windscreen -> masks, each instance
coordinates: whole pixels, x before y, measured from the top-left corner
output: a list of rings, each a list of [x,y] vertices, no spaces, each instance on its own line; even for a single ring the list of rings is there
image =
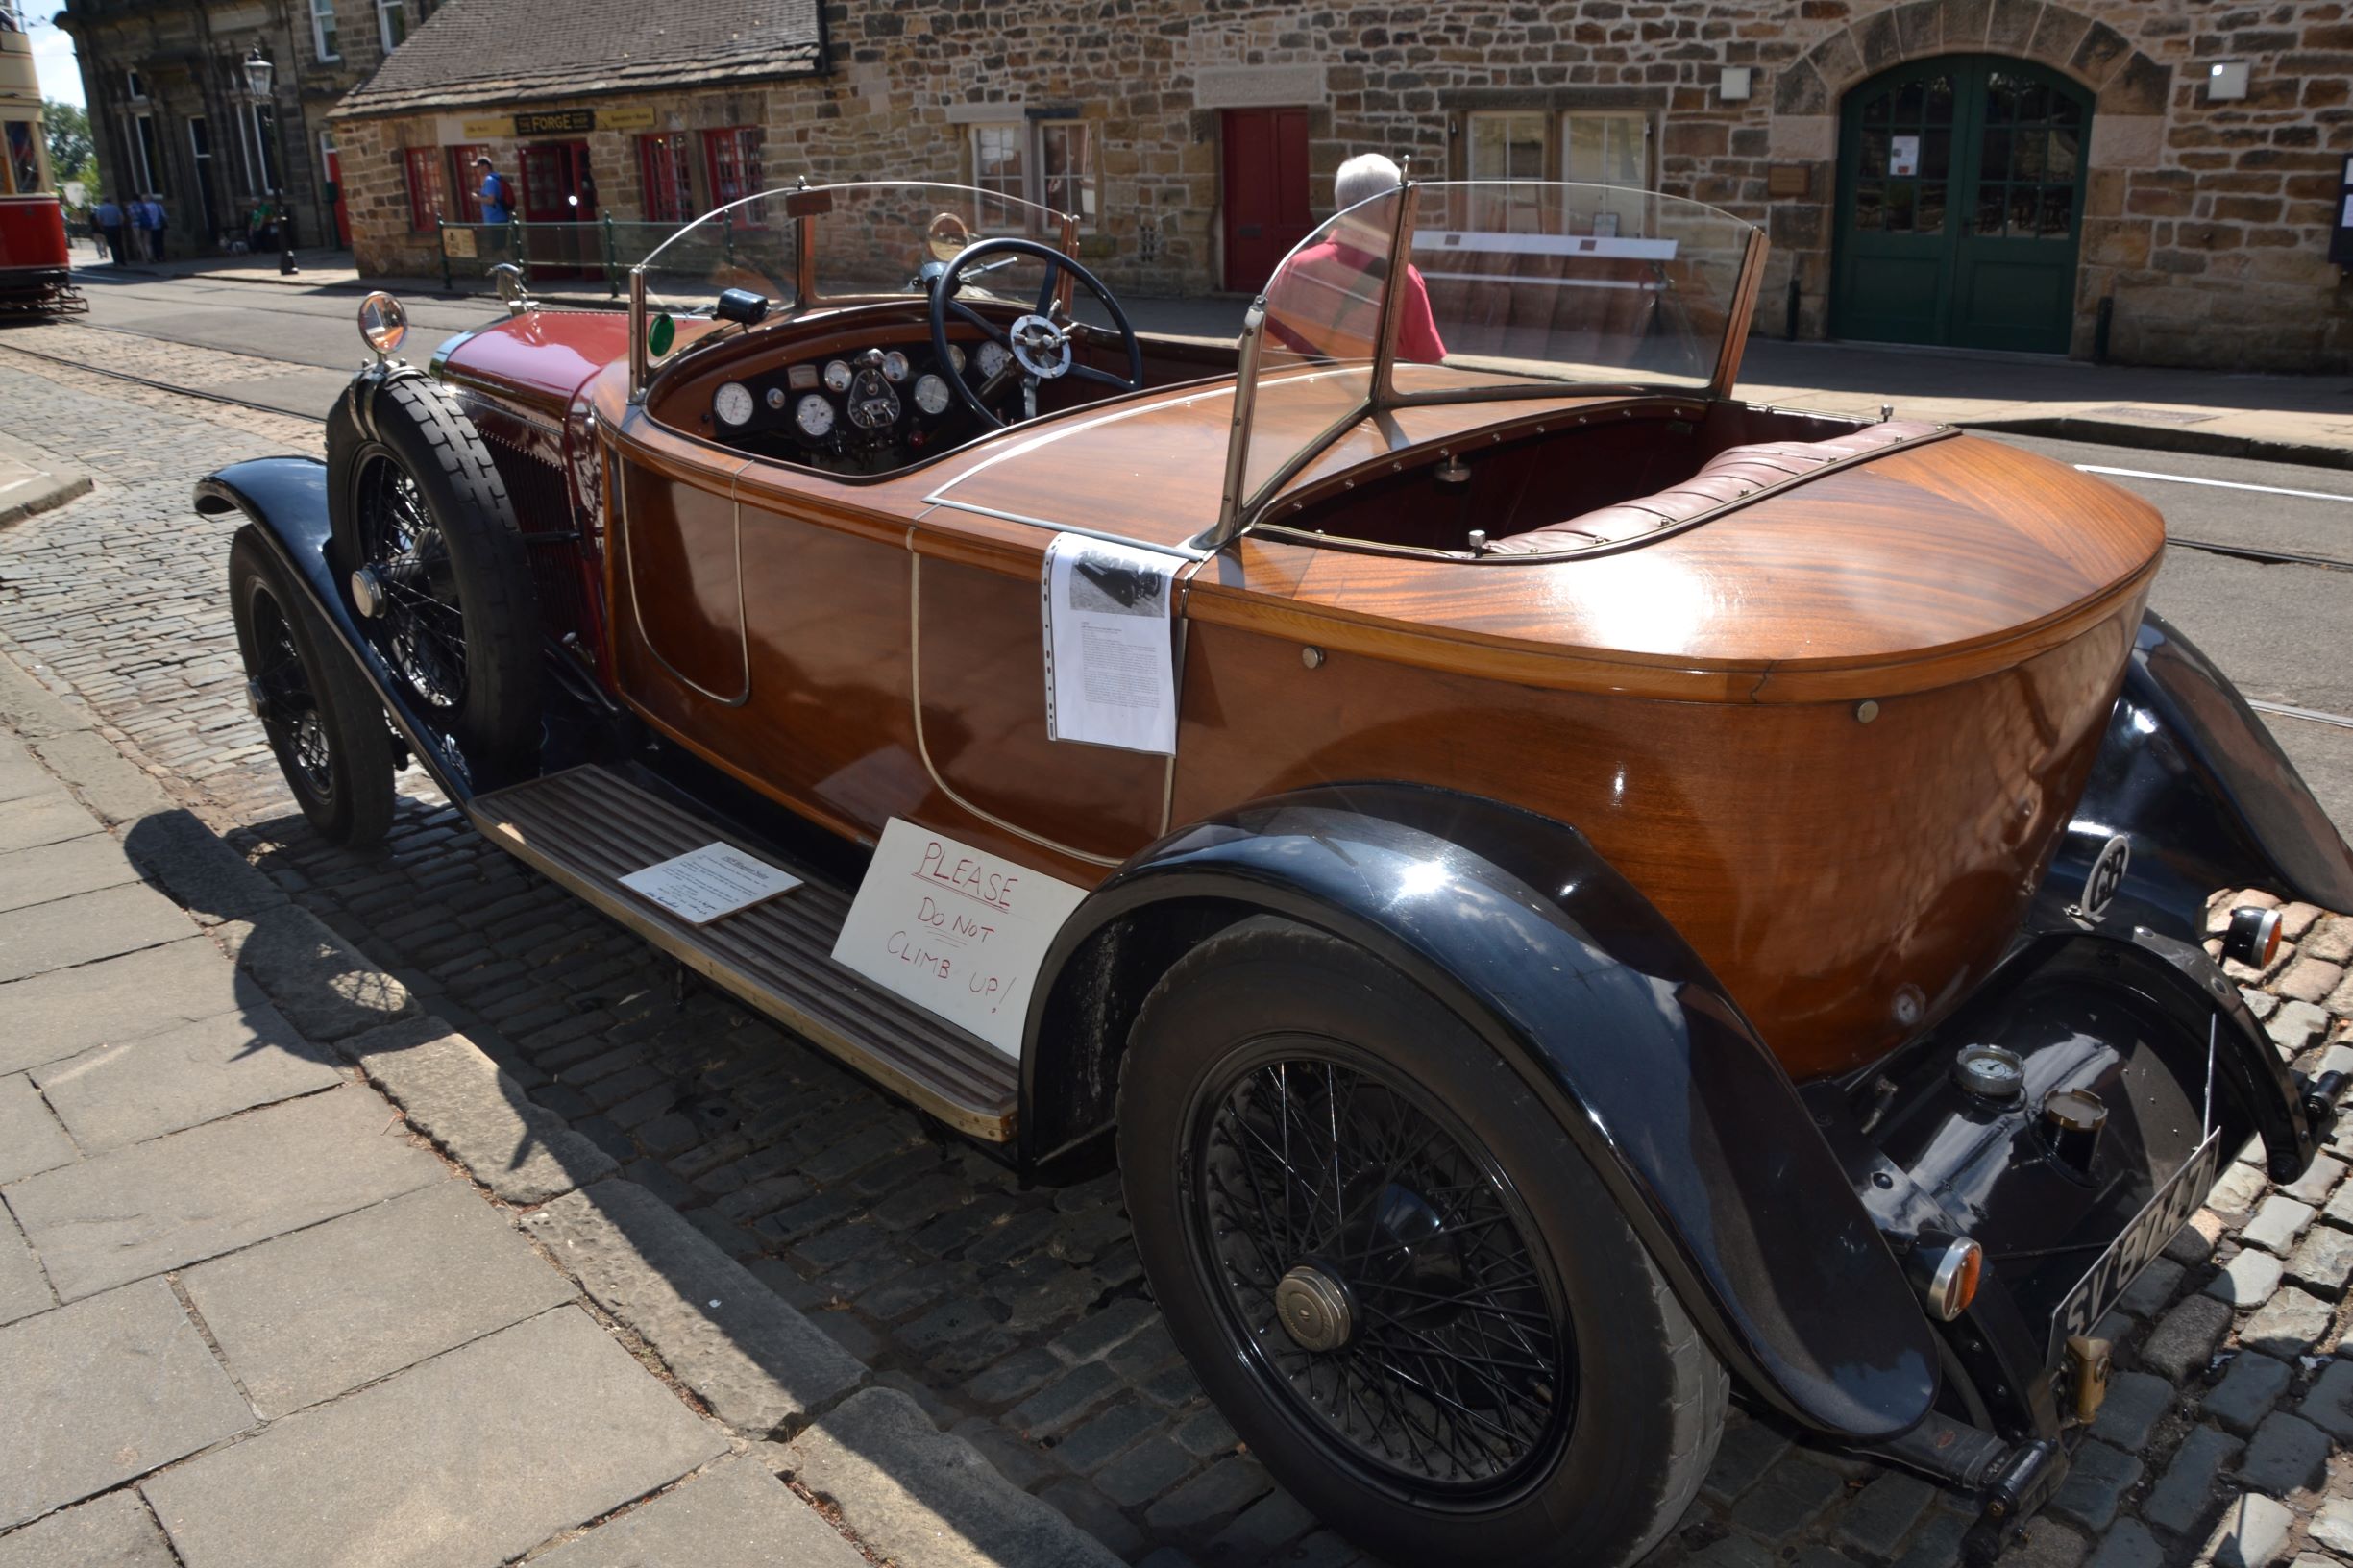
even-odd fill
[[[1711,382],[1738,303],[1753,226],[1703,204],[1621,186],[1476,181],[1414,185],[1408,295],[1400,311],[1394,388],[1400,398],[1521,383],[1568,382],[1698,387]]]
[[[1017,236],[1062,249],[1065,220],[1057,213],[1017,198],[956,185],[886,183],[771,190],[728,205],[684,227],[649,256],[645,265],[649,309],[682,314],[708,306],[727,287],[749,289],[767,296],[775,309],[856,297],[921,294],[927,287],[926,265],[945,265],[980,239]],[[965,298],[988,294],[1035,302],[1047,269],[1035,258],[1019,257],[993,266],[986,259],[965,277]],[[805,241],[812,255],[808,300],[798,298],[799,250]]]
[[[1297,457],[1321,446],[1327,436],[1360,417],[1370,406],[1376,355],[1386,301],[1386,279],[1404,195],[1394,190],[1339,212],[1310,234],[1279,264],[1261,297],[1263,312],[1249,396],[1248,443],[1240,495],[1254,499]]]

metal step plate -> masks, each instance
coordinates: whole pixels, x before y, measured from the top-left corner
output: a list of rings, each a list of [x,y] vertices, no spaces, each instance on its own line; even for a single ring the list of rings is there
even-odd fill
[[[715,842],[733,842],[712,823],[606,768],[591,765],[482,795],[468,809],[484,836],[714,982],[877,1083],[966,1134],[1003,1143],[1015,1137],[1018,1065],[978,1038],[885,992],[829,957],[849,907],[849,894],[789,859],[736,844],[737,847],[803,879],[802,887],[700,927],[690,924],[619,884],[621,877]]]

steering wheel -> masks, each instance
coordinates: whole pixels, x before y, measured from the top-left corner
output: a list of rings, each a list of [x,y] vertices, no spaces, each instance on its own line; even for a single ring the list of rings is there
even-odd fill
[[[1127,393],[1143,389],[1141,344],[1117,302],[1100,280],[1060,251],[1038,241],[1009,237],[984,240],[966,248],[933,279],[928,315],[935,354],[941,366],[953,366],[945,324],[951,312],[1005,348],[1010,356],[1005,367],[976,391],[960,373],[945,378],[958,396],[988,426],[1001,429],[1008,423],[993,411],[987,401],[1017,372],[1022,379],[1025,417],[1036,417],[1039,384],[1067,375]],[[1047,271],[1033,310],[1003,329],[957,299],[964,275],[988,257],[1030,256],[1047,263]],[[1068,323],[1056,321],[1051,313],[1060,274],[1065,269],[1103,306],[1120,333],[1129,372],[1125,379],[1075,360]]]

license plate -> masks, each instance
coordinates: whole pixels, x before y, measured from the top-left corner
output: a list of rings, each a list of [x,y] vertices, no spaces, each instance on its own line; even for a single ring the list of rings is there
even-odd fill
[[[2090,1333],[2114,1303],[2199,1208],[2216,1178],[2219,1156],[2219,1133],[2213,1131],[2120,1233],[2054,1311],[2045,1365],[2056,1364],[2069,1336]]]

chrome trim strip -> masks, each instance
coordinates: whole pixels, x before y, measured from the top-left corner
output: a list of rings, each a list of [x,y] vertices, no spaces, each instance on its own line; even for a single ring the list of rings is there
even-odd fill
[[[1117,869],[1124,861],[1072,847],[1021,827],[982,809],[959,795],[943,777],[930,755],[924,734],[920,682],[920,567],[922,556],[914,551],[914,530],[910,528],[908,539],[910,559],[910,660],[912,719],[919,756],[933,784],[953,803],[980,821],[1032,844],[1079,861],[1107,869]]]
[[[926,502],[935,509],[955,510],[1064,533],[1069,533],[1198,561],[1209,558],[1212,552],[1188,544],[1164,544],[1072,524],[1055,522],[972,503],[926,497]]]

